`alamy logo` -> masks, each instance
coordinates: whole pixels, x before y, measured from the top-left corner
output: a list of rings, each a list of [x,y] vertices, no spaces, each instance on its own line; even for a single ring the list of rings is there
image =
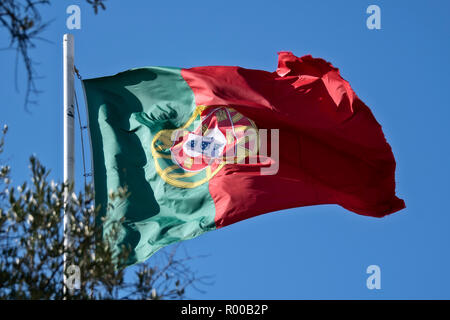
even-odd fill
[[[371,265],[367,267],[366,272],[366,273],[371,275],[367,278],[366,285],[369,290],[377,289],[377,290],[381,289],[381,270],[379,266],[377,265]]]
[[[73,265],[69,265],[71,266],[68,266],[66,271],[67,277],[66,284],[67,288],[71,291],[80,289],[81,282],[80,275],[80,270],[79,266]]]
[[[66,25],[69,30],[76,29],[81,29],[81,10],[79,6],[77,5],[71,5],[67,7],[66,12],[69,16],[66,20]]]
[[[377,5],[371,5],[367,7],[366,13],[371,15],[366,19],[366,25],[369,30],[374,30],[374,29],[378,30],[381,29],[381,10],[379,6]]]

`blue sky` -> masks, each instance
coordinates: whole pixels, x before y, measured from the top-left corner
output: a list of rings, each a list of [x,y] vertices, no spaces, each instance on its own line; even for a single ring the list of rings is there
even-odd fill
[[[95,16],[84,1],[57,1],[43,12],[45,19],[55,19],[43,36],[54,43],[41,42],[31,53],[40,64],[36,69],[44,78],[37,83],[43,92],[28,114],[23,108],[25,75],[21,64],[19,68],[20,93],[14,90],[14,51],[0,51],[0,124],[6,123],[10,127],[5,154],[13,165],[13,179],[18,183],[28,178],[28,157],[34,153],[50,168],[55,179],[62,180],[62,36],[66,31],[66,6],[79,3],[82,15],[81,30],[71,31],[75,36],[75,62],[84,78],[113,74],[130,68],[150,65],[188,67],[207,65],[234,65],[271,71],[276,69],[278,51],[291,51],[298,56],[309,54],[332,62],[372,111],[381,125],[397,160],[397,194],[406,201],[407,209],[382,219],[359,216],[334,205],[307,207],[266,214],[184,242],[185,247],[191,255],[210,254],[207,258],[195,260],[191,265],[201,274],[214,275],[214,285],[205,287],[206,293],[188,292],[191,298],[200,299],[450,299],[450,211],[446,202],[450,195],[449,104],[450,1],[331,1],[128,1],[107,1],[107,10]],[[366,268],[373,263],[381,267],[381,290],[368,290]],[[366,8],[374,3],[381,8],[381,30],[368,30]],[[81,148],[77,137],[77,184],[82,185]],[[6,47],[8,40],[4,31],[0,31],[0,47]],[[77,82],[78,96],[83,97]]]

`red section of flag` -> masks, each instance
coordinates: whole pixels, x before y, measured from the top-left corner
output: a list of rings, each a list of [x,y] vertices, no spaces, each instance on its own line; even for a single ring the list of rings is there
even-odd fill
[[[339,71],[326,61],[306,56],[299,58],[288,52],[280,52],[278,68],[274,73],[237,67],[199,67],[182,70],[182,75],[194,92],[197,105],[218,106],[229,106],[256,122],[257,128],[280,129],[280,145],[279,169],[276,175],[260,175],[260,168],[265,164],[227,164],[208,184],[216,206],[216,226],[220,227],[267,212],[301,206],[321,204],[338,204],[347,209],[363,215],[381,217],[405,208],[404,202],[395,196],[395,160],[380,126],[369,109],[356,95],[348,83],[340,76]]]

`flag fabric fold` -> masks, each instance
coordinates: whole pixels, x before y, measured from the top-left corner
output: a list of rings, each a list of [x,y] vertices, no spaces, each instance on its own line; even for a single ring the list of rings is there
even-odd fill
[[[188,69],[155,67],[133,69],[113,76],[84,80],[93,156],[96,203],[101,207],[99,216],[106,216],[105,233],[111,221],[123,219],[121,234],[116,247],[124,244],[133,249],[128,264],[144,261],[164,245],[198,236],[205,232],[265,213],[295,207],[323,204],[337,204],[356,213],[380,218],[405,207],[404,202],[395,195],[395,159],[380,126],[369,109],[357,96],[348,82],[340,76],[339,70],[324,60],[306,56],[299,58],[288,52],[280,52],[277,71],[271,72],[226,66],[193,67]],[[130,195],[127,199],[113,200],[113,210],[106,210],[109,202],[108,192],[127,186]],[[276,168],[269,174],[262,174],[263,169]]]

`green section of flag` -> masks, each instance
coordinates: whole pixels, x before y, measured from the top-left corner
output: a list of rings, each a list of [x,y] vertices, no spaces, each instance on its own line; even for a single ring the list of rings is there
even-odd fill
[[[101,205],[100,216],[105,216],[104,233],[111,227],[111,222],[125,218],[121,226],[121,235],[116,250],[123,244],[130,246],[133,250],[128,264],[144,261],[160,248],[174,242],[191,238],[214,228],[215,207],[206,183],[191,189],[179,188],[166,183],[156,172],[151,150],[151,144],[154,136],[161,130],[181,128],[192,115],[196,107],[193,92],[181,75],[179,68],[149,67],[129,70],[113,76],[86,80],[83,81],[87,100],[94,169],[94,179],[97,205]],[[112,210],[106,210],[109,192],[116,190],[120,187],[127,187],[130,195],[127,199],[114,201]]]

